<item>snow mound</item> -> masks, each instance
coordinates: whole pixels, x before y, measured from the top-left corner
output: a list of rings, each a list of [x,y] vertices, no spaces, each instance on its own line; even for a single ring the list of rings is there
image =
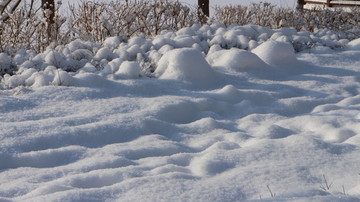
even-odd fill
[[[100,60],[105,59],[109,61],[110,61],[115,58],[115,56],[112,51],[108,48],[106,47],[102,47],[104,48],[99,49],[94,57],[94,59],[100,61]]]
[[[109,37],[104,40],[103,44],[104,46],[110,48],[108,49],[113,49],[117,48],[120,44],[122,39],[121,37],[116,36],[114,37]]]
[[[118,75],[120,75],[127,78],[139,78],[141,75],[141,68],[138,62],[125,61],[120,65],[119,70],[115,73]]]
[[[44,58],[44,62],[50,65],[57,67],[64,67],[68,66],[66,57],[61,53],[57,52],[50,50],[52,51],[48,51],[48,52]]]
[[[79,49],[75,50],[75,51],[71,53],[71,58],[75,60],[79,60],[79,61],[83,59],[85,59],[89,61],[94,57],[93,53],[89,50],[85,49]]]
[[[74,84],[74,79],[69,73],[62,70],[58,70],[58,71],[55,75],[54,80],[52,82],[53,85],[64,86],[70,86]]]
[[[31,68],[31,69],[24,68],[20,68],[16,75],[9,77],[11,76],[8,76],[4,77],[3,81],[5,85],[11,88],[14,88],[23,85],[25,85],[26,80],[30,78],[31,77],[33,73],[37,72],[36,70]]]
[[[285,68],[290,68],[296,64],[297,64],[297,60],[296,58],[294,49],[292,45],[288,43],[284,42],[274,41],[267,41],[260,45],[251,51],[254,53],[259,57],[266,63],[270,65]]]
[[[190,167],[193,173],[198,176],[210,176],[214,175],[219,174],[227,170],[232,168],[233,166],[231,163],[227,162],[225,157],[220,155],[216,155],[216,153],[214,153],[210,152],[210,153],[200,157],[196,158],[191,162]]]
[[[360,38],[353,40],[348,43],[346,47],[348,50],[360,50]]]
[[[39,87],[48,85],[52,83],[53,79],[53,77],[44,73],[45,72],[35,72],[25,81],[26,85],[34,87]]]
[[[233,48],[234,49],[227,50],[223,50],[219,51],[209,54],[206,58],[210,65],[225,68],[227,68],[234,71],[242,71],[259,69],[263,69],[267,68],[268,65],[261,60],[258,56],[251,52],[239,49]]]
[[[92,46],[91,42],[85,42],[78,39],[76,40],[75,40],[66,45],[67,49],[68,47],[71,52],[72,52],[79,49],[83,49],[92,50]]]
[[[226,85],[221,89],[217,91],[214,97],[220,100],[228,102],[233,104],[241,101],[245,98],[244,97],[238,89],[232,85]]]
[[[214,70],[210,66],[205,59],[201,52],[195,49],[189,48],[183,48],[181,49],[176,49],[168,52],[162,57],[158,63],[158,67],[155,71],[155,75],[161,79],[173,80],[177,80],[187,82],[192,84],[201,86],[210,85],[217,82],[217,76]]]

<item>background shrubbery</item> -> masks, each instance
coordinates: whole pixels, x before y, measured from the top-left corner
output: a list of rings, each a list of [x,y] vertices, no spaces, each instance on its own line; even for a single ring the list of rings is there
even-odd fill
[[[130,37],[136,35],[144,35],[147,37],[155,36],[164,30],[177,30],[200,22],[197,13],[196,8],[189,7],[178,2],[150,1],[126,1],[117,0],[107,3],[82,1],[78,7],[70,6],[70,13],[66,16],[57,14],[55,17],[55,35],[54,39],[49,39],[45,31],[47,26],[42,13],[38,10],[33,9],[29,11],[26,6],[21,7],[12,14],[9,19],[4,22],[0,22],[0,52],[15,50],[22,48],[35,50],[37,52],[43,51],[50,43],[55,41],[58,44],[65,44],[75,39],[88,40],[94,42],[101,42],[106,38],[112,36],[121,36]],[[307,11],[300,12],[289,8],[280,8],[268,3],[261,3],[248,6],[236,5],[221,7],[216,7],[214,15],[209,19],[208,23],[218,23],[227,26],[234,24],[242,25],[253,24],[270,28],[275,29],[283,27],[293,27],[299,30],[303,30],[312,31],[324,28],[347,33],[350,37],[355,38],[360,36],[353,30],[360,29],[360,17],[359,10],[354,9],[352,12],[345,12],[341,10]],[[60,4],[55,7],[59,8]]]
[[[329,29],[329,30],[346,32],[351,30],[360,28],[360,12],[359,8],[353,8],[346,12],[342,9],[324,10],[306,10],[300,11],[288,8],[275,7],[275,6],[269,3],[260,3],[258,4],[253,4],[249,6],[234,5],[222,7],[217,7],[215,10],[215,16],[213,19],[214,22],[223,24],[227,26],[233,24],[245,25],[248,24],[254,24],[275,29],[283,27],[292,27],[298,30],[314,31],[316,29]]]
[[[4,22],[0,22],[0,52],[23,48],[28,49],[32,49],[38,52],[43,51],[50,43],[54,41],[58,44],[66,44],[75,39],[80,39],[95,42],[101,42],[106,38],[112,36],[123,36],[128,37],[141,34],[148,37],[153,36],[164,30],[177,30],[194,24],[199,22],[196,9],[192,9],[177,2],[159,2],[135,1],[127,2],[119,0],[115,0],[108,3],[102,2],[98,2],[82,1],[78,7],[70,6],[70,11],[68,15],[60,16],[59,11],[55,17],[55,40],[49,39],[45,30],[47,25],[41,12],[34,10],[29,11],[26,6],[20,8],[12,14],[9,19]]]

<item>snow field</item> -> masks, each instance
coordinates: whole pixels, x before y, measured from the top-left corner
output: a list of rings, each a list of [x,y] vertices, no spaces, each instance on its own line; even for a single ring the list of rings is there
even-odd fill
[[[118,37],[109,38],[102,44],[77,41],[37,55],[30,51],[20,51],[12,58],[6,55],[0,55],[1,61],[19,65],[19,69],[13,76],[5,75],[1,82],[0,101],[0,201],[245,201],[359,201],[360,195],[359,173],[360,133],[360,84],[358,39],[342,44],[341,37],[326,37],[335,33],[320,31],[314,34],[294,31],[290,29],[275,30],[254,26],[224,28],[216,25],[210,26],[185,28],[177,32],[165,32],[151,40],[140,37],[132,38],[127,41]],[[301,40],[317,44],[312,48],[295,53]],[[323,174],[333,186],[328,190],[323,190],[324,183]],[[267,186],[276,194],[272,198]],[[345,48],[336,50],[329,49],[340,46]],[[155,72],[148,71],[155,65]]]

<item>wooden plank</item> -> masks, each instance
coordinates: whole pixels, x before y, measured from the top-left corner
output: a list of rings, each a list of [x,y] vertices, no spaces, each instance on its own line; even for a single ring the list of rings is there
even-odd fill
[[[305,0],[304,3],[306,4],[310,4],[325,5],[329,7],[336,6],[360,6],[360,1],[358,0],[348,0],[344,1],[336,0],[338,1],[326,0]]]
[[[336,5],[360,5],[360,1],[331,1],[331,4]]]

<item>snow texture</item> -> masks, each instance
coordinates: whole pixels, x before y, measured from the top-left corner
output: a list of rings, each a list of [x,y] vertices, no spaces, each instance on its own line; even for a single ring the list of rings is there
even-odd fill
[[[333,36],[332,32],[297,32],[292,29],[272,30],[256,26],[233,26],[226,28],[219,25],[187,27],[177,32],[163,32],[152,39],[146,39],[140,36],[125,41],[116,37],[105,40],[103,44],[78,41],[37,54],[31,51],[20,50],[12,55],[0,53],[0,67],[4,69],[17,67],[13,75],[5,74],[0,82],[0,201],[278,201],[341,201],[356,202],[360,200],[360,82],[359,39],[347,42]],[[303,42],[305,48],[300,52],[296,50],[298,42]]]

